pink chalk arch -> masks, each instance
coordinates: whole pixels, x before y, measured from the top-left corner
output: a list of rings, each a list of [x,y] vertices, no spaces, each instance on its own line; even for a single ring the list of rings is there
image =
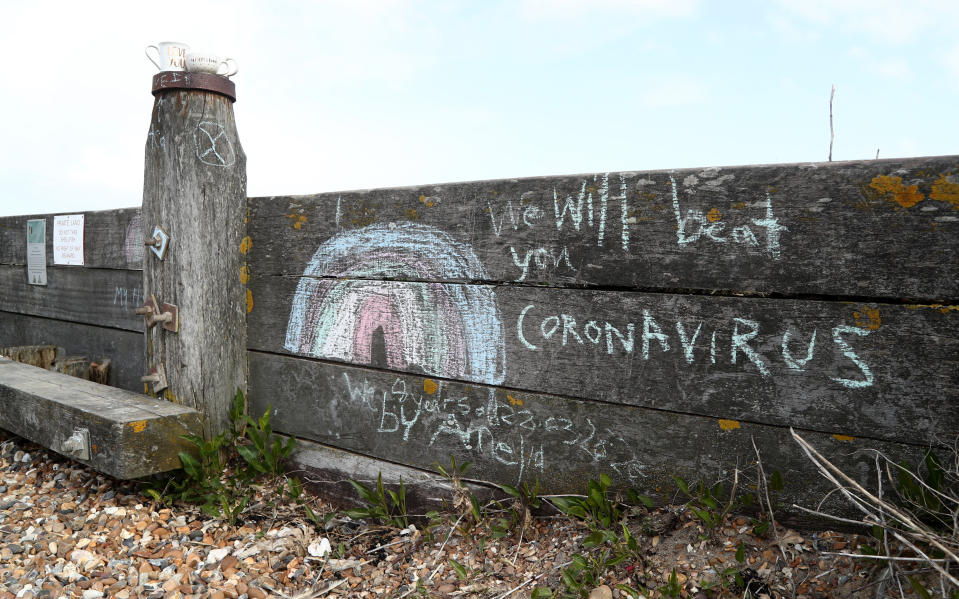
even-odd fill
[[[307,266],[294,293],[284,347],[295,354],[372,365],[375,333],[382,332],[388,369],[421,371],[426,375],[499,385],[505,378],[505,345],[502,322],[492,286],[472,284],[448,284],[424,282],[434,280],[488,281],[488,274],[469,245],[456,241],[440,229],[416,223],[391,223],[374,225],[337,234],[320,245]]]

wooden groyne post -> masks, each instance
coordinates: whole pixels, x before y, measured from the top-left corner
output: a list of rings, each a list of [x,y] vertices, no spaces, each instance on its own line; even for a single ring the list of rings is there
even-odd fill
[[[154,106],[146,143],[142,215],[143,237],[150,246],[143,263],[144,304],[138,311],[145,319],[145,363],[150,372],[145,376],[150,391],[169,400],[195,408],[204,415],[204,434],[209,438],[227,429],[230,402],[238,388],[246,393],[246,316],[248,305],[244,284],[244,255],[250,246],[245,233],[246,201],[246,161],[237,132],[233,109],[236,88],[229,79],[215,75],[164,71],[153,77]]]

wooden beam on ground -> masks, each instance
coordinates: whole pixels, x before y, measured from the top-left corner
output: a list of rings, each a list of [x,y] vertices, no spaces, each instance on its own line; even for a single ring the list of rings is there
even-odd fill
[[[380,477],[385,487],[398,492],[401,484],[405,490],[408,514],[424,514],[431,510],[440,510],[444,508],[444,500],[451,505],[455,500],[455,492],[451,480],[438,474],[373,458],[309,441],[299,440],[295,450],[287,462],[288,471],[300,478],[305,490],[320,496],[341,508],[360,507],[364,504],[348,481],[353,480],[374,489]],[[474,481],[462,480],[463,486],[483,504],[497,494],[492,486],[479,484]],[[444,464],[449,467],[449,457]],[[498,496],[506,496],[501,491]]]
[[[120,479],[130,479],[175,469],[181,466],[177,452],[190,450],[192,446],[181,436],[185,434],[203,435],[200,415],[194,410],[183,406],[30,366],[0,358],[0,427],[90,466],[101,472]]]

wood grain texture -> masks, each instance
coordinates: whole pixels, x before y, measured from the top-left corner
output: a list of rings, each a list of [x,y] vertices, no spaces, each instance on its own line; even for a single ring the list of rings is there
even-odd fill
[[[784,428],[613,404],[606,404],[346,366],[251,351],[250,409],[259,414],[270,404],[274,428],[290,434],[381,459],[435,471],[434,463],[447,464],[452,454],[458,462],[472,461],[471,478],[509,484],[539,480],[546,493],[581,493],[585,480],[606,472],[621,486],[631,486],[661,499],[672,487],[673,474],[693,480],[731,476],[734,466],[751,472],[755,457],[750,439],[755,439],[767,471],[780,470],[786,481],[794,481],[782,501],[809,500],[829,490]],[[869,452],[852,453],[857,449],[874,448],[914,461],[920,450],[912,446],[809,432],[803,435],[853,476],[866,481],[874,470]]]
[[[431,510],[444,510],[444,500],[450,504],[454,501],[454,492],[449,480],[437,474],[369,457],[301,439],[297,441],[296,448],[287,462],[288,470],[295,473],[301,480],[306,490],[321,496],[341,508],[363,507],[364,503],[348,481],[353,480],[374,488],[379,477],[386,488],[398,491],[401,484],[405,487],[408,514],[424,514]],[[494,490],[488,486],[474,483],[467,480],[462,483],[483,504],[494,496]],[[499,498],[505,497],[505,493],[499,492]]]
[[[35,344],[39,342],[52,344],[62,349],[60,354],[85,355],[95,359],[108,357],[111,361],[106,384],[134,392],[142,392],[144,387],[139,378],[146,373],[143,363],[143,333],[76,323],[5,312],[0,312],[0,345],[6,346]]]
[[[0,347],[0,356],[5,357],[17,362],[45,369],[50,369],[56,361],[57,353],[57,347],[54,345],[20,345],[18,346]],[[3,338],[2,333],[0,333],[0,338]]]
[[[471,248],[486,271],[472,278],[517,283],[632,288],[722,290],[748,293],[940,300],[959,296],[959,157],[948,157],[599,174],[476,182],[286,197],[253,198],[250,202],[251,269],[254,275],[302,274],[319,246],[336,235],[356,234],[369,227],[413,224],[434,229]],[[398,278],[419,278],[412,271]],[[468,280],[460,276],[437,280]]]
[[[135,331],[143,331],[143,318],[135,314],[135,309],[143,303],[142,276],[139,271],[64,266],[47,268],[47,286],[29,285],[27,281],[25,266],[0,265],[0,310],[35,316]]]
[[[94,268],[141,269],[144,250],[139,208],[120,209],[99,211],[76,211],[69,214],[84,214],[84,266]],[[52,245],[53,235],[53,214],[0,217],[0,264],[26,265],[26,220],[46,219],[46,253],[48,266],[54,266]]]
[[[287,277],[255,277],[251,285],[257,303],[249,318],[250,349],[293,354],[464,381],[628,405],[912,443],[927,443],[959,433],[959,415],[954,408],[959,388],[959,311],[956,307],[853,303],[540,288],[352,280],[337,282],[316,303],[306,305],[303,323],[295,314],[298,279]],[[447,298],[469,297],[464,287],[478,287],[493,298],[495,313],[485,320],[464,312],[476,311],[477,302],[443,306]],[[332,306],[329,313],[321,311],[320,304]]]
[[[64,450],[63,443],[77,429],[87,429],[90,435],[89,458],[78,460],[116,478],[127,479],[180,468],[178,451],[191,451],[190,444],[180,437],[184,434],[200,434],[202,430],[199,415],[194,410],[144,396],[7,360],[0,360],[0,427],[75,459]]]
[[[161,226],[170,236],[169,248],[162,262],[150,254],[144,260],[143,287],[161,302],[179,306],[180,333],[172,333],[157,326],[146,331],[148,367],[163,366],[170,387],[163,394],[171,400],[196,408],[203,414],[205,435],[214,436],[227,428],[229,404],[237,389],[246,389],[246,325],[247,297],[241,281],[246,217],[246,159],[239,141],[231,102],[223,96],[202,91],[177,90],[160,93],[156,98],[146,144],[142,220],[144,238],[150,238],[155,225]]]

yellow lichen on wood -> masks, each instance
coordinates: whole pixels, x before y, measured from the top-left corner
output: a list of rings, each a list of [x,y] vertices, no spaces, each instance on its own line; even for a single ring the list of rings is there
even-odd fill
[[[954,209],[959,209],[959,183],[950,182],[946,175],[942,175],[932,184],[932,191],[930,194],[930,199],[950,203]]]
[[[896,203],[903,208],[910,208],[925,199],[924,195],[918,191],[918,186],[914,185],[905,186],[902,181],[902,177],[883,175],[878,175],[870,182],[869,187],[877,191]]]
[[[707,220],[711,223],[715,223],[721,220],[721,212],[717,208],[713,207],[714,208],[710,209],[706,215]]]
[[[846,442],[850,442],[856,439],[852,436],[837,434],[833,434],[833,437],[837,440]]]
[[[874,331],[879,329],[881,325],[881,320],[879,308],[872,308],[868,306],[863,306],[860,311],[854,311],[853,314],[855,322],[857,327]]]
[[[424,390],[427,394],[432,395],[436,393],[438,389],[438,384],[434,381],[430,379],[424,379],[423,386]]]
[[[252,247],[252,241],[249,236],[245,236],[241,241],[240,247],[240,251],[243,255],[247,254]]]
[[[252,312],[253,306],[253,301],[252,292],[250,289],[246,289],[246,303],[247,313]]]
[[[507,398],[511,406],[512,405],[521,406],[523,405],[523,401],[520,399],[515,398],[508,394],[507,393]]]
[[[723,419],[718,419],[719,424],[720,428],[724,431],[731,431],[740,428],[740,424],[737,420]]]
[[[250,273],[248,265],[244,264],[241,268],[240,275],[240,279],[242,284],[246,285],[250,279]]]
[[[904,306],[908,309],[916,310],[921,309],[932,309],[940,311],[943,315],[953,311],[959,311],[959,305],[931,304],[909,304]]]
[[[302,225],[307,221],[307,217],[303,215],[298,215],[294,213],[293,214],[289,214],[286,216],[293,221],[293,227],[297,230],[301,229]]]
[[[133,429],[133,433],[141,433],[146,428],[147,422],[146,420],[138,420],[140,421],[135,421],[128,423],[128,426]]]

